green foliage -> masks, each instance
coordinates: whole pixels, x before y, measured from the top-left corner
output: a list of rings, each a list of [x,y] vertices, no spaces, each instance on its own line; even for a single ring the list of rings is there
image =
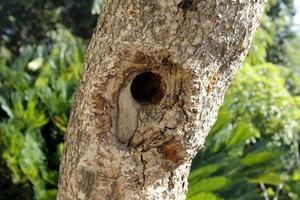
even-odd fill
[[[65,1],[55,0],[50,0],[46,1],[40,0],[25,0],[21,1],[17,0],[0,0],[0,22],[1,28],[0,32],[1,44],[9,48],[13,53],[18,53],[20,47],[29,44],[33,45],[42,43],[50,46],[53,43],[52,38],[49,34],[49,30],[56,30],[58,25],[63,25],[71,30],[76,35],[87,39],[90,38],[98,16],[92,14],[99,13],[101,0],[86,0],[82,1],[70,0]]]
[[[300,190],[294,186],[300,181],[298,175],[300,171],[299,161],[297,157],[300,127],[300,98],[299,93],[294,94],[289,91],[287,86],[287,82],[290,78],[291,72],[289,69],[276,66],[270,63],[251,65],[246,63],[240,71],[234,81],[226,96],[224,104],[220,110],[218,119],[207,139],[205,148],[201,150],[194,161],[194,165],[189,180],[190,183],[189,188],[188,199],[196,199],[196,195],[204,193],[212,193],[216,198],[233,199],[258,199],[263,198],[260,184],[265,184],[270,192],[270,197],[276,195],[276,190],[282,187],[280,194],[280,199],[300,199]],[[292,178],[292,174],[296,174],[296,179]]]
[[[293,5],[295,0],[268,0],[266,11],[261,21],[261,25],[256,34],[255,39],[250,49],[247,59],[249,61],[253,64],[261,63],[267,61],[276,64],[282,64],[286,65],[290,67],[291,61],[291,57],[288,55],[291,55],[291,46],[294,46],[297,35],[293,27],[293,18],[295,11]]]
[[[1,58],[0,75],[0,103],[1,107],[0,136],[2,145],[1,152],[3,160],[10,172],[10,176],[13,184],[32,185],[35,199],[42,200],[56,199],[59,161],[62,149],[64,133],[66,130],[68,114],[70,109],[71,98],[79,78],[82,64],[84,48],[84,44],[81,40],[75,38],[70,32],[60,27],[57,31],[51,33],[51,38],[54,42],[50,52],[46,46],[40,45],[35,48],[31,46],[22,47],[21,55],[16,59],[10,61],[5,58]],[[0,199],[6,199],[5,194],[0,193]]]
[[[211,193],[197,193],[199,194],[192,196],[194,197],[188,198],[191,200],[198,200],[202,199],[205,200],[203,199],[208,200],[217,200],[221,199],[219,198],[213,194]]]
[[[241,200],[264,199],[263,193],[267,194],[270,199],[300,199],[300,162],[299,158],[300,126],[300,102],[299,57],[297,53],[300,49],[299,37],[292,32],[291,20],[293,14],[292,1],[269,0],[267,11],[263,17],[261,26],[257,32],[244,65],[237,75],[225,98],[224,103],[219,112],[217,121],[211,130],[206,142],[205,148],[201,150],[193,161],[192,169],[189,179],[189,186],[188,199],[228,199]],[[223,179],[212,183],[209,180],[216,177],[223,177]],[[287,66],[274,65],[281,63]],[[225,179],[227,185],[222,186]]]
[[[223,188],[228,187],[229,183],[230,185],[230,180],[227,178],[223,176],[213,176],[215,177],[210,177],[201,179],[198,180],[197,184],[191,184],[190,188],[189,186],[189,191],[187,195],[188,197],[191,196],[197,195],[199,193],[208,192],[212,192],[223,189]]]

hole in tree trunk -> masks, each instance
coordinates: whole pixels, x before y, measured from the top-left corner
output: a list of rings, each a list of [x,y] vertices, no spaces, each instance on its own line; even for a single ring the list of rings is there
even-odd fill
[[[191,9],[193,2],[193,0],[183,0],[178,4],[178,8],[180,8],[184,11],[186,12],[187,11]]]
[[[164,94],[164,90],[162,77],[158,74],[156,74],[152,72],[143,72],[145,73],[138,74],[133,80],[130,88],[132,96],[136,101],[140,103],[153,104],[157,103],[163,98]]]

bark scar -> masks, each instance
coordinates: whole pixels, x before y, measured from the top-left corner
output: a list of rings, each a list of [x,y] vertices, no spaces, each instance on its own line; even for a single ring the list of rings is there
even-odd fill
[[[146,162],[143,158],[143,152],[141,152],[140,156],[143,167],[142,174],[143,180],[142,185],[142,189],[144,189],[145,183],[145,178],[146,180],[145,174],[146,166]]]
[[[212,90],[215,85],[219,79],[220,74],[219,73],[215,73],[210,80],[210,82],[207,87],[206,90],[207,94],[209,94]]]

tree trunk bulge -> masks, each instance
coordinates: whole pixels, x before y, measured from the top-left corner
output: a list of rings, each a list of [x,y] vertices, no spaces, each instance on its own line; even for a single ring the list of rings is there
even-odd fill
[[[87,51],[84,69],[80,84],[76,93],[68,127],[60,171],[59,191],[58,200],[105,200],[124,199],[183,200],[187,189],[187,179],[192,159],[196,153],[203,145],[206,136],[214,122],[225,92],[246,53],[264,6],[266,0],[106,0],[95,31]]]

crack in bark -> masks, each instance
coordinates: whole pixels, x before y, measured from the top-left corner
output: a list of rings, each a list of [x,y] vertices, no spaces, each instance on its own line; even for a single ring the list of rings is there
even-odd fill
[[[186,15],[188,11],[192,11],[193,10],[192,5],[194,0],[182,0],[177,6],[178,10],[178,12],[180,8],[183,12],[183,19],[181,25],[182,27],[186,19]]]
[[[174,174],[171,170],[168,182],[168,189],[170,192],[173,187],[174,189],[173,176],[174,178]]]
[[[140,156],[143,167],[142,176],[143,177],[142,188],[140,189],[144,189],[145,185],[145,181],[146,177],[145,174],[146,166],[146,162],[143,158],[143,152],[141,152]]]
[[[114,200],[119,200],[120,198],[118,188],[118,184],[115,180],[110,187],[111,188],[111,192],[108,196],[107,199]]]

